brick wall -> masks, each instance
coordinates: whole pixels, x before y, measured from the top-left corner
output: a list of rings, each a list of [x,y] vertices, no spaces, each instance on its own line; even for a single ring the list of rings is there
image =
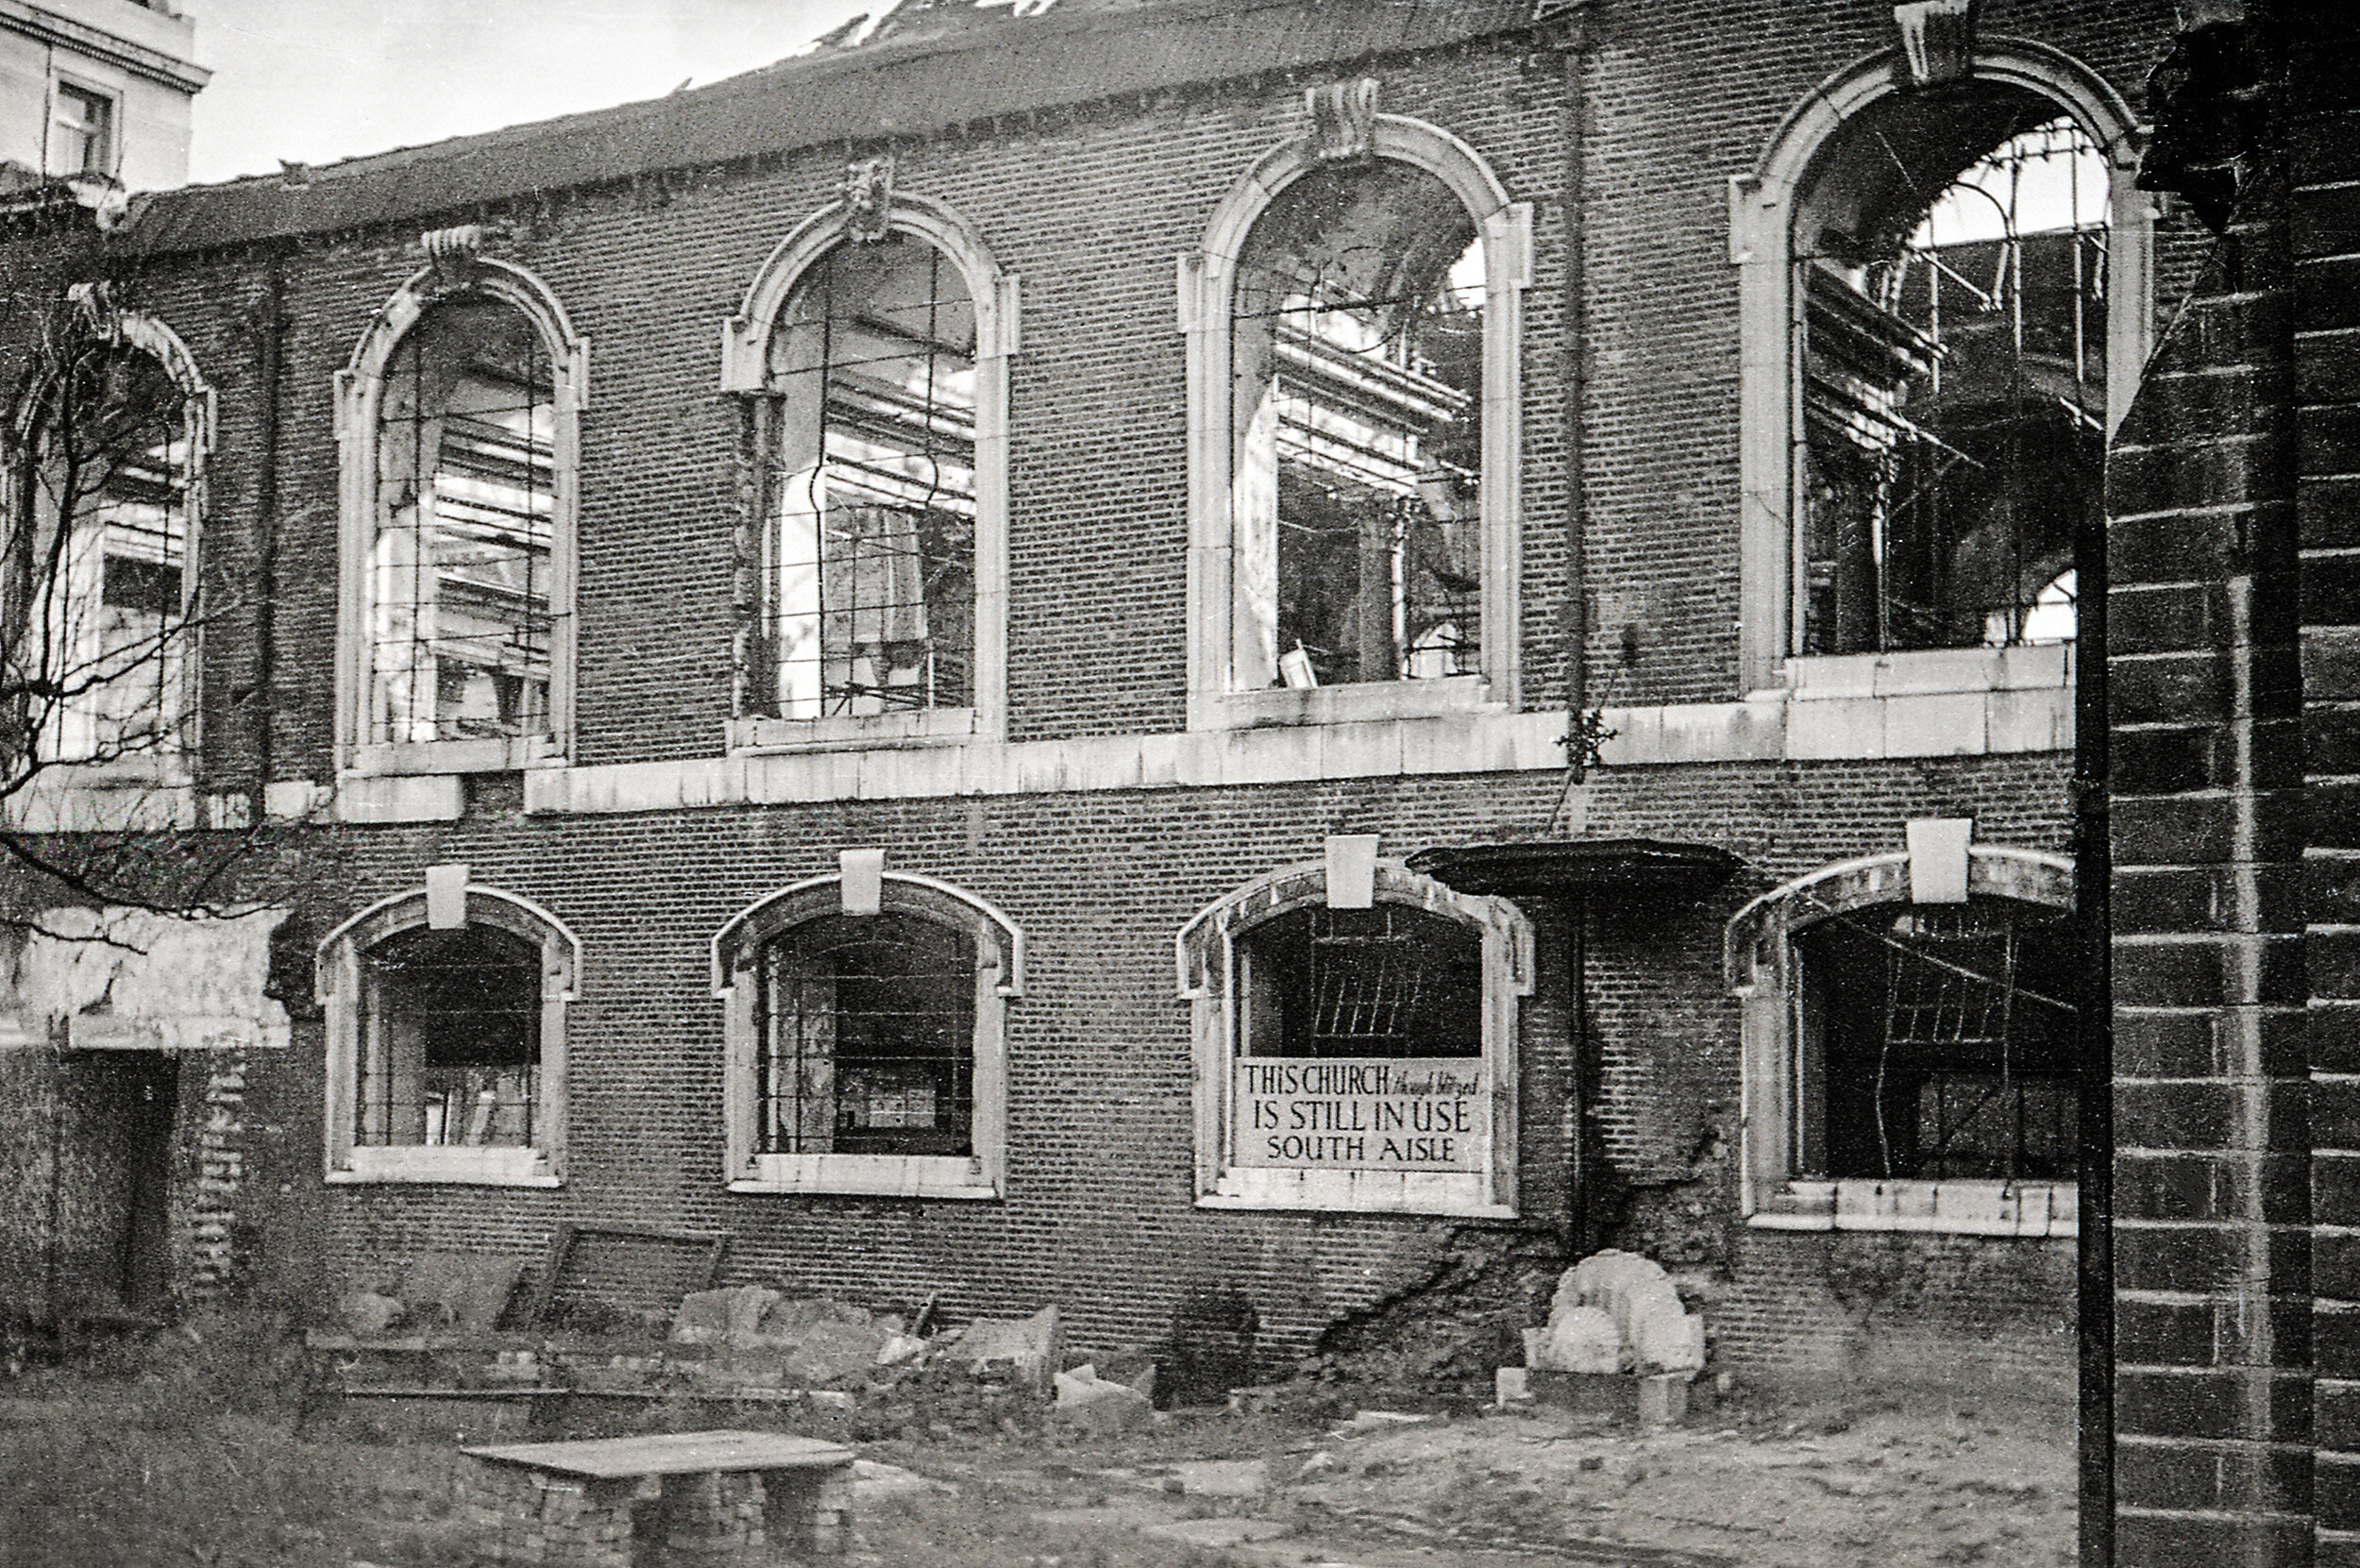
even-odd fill
[[[317,1027],[282,1061],[223,1068],[208,1203],[263,1190],[255,1129],[270,1128],[284,1201],[208,1231],[250,1225],[260,1278],[337,1284],[446,1245],[534,1256],[563,1219],[727,1227],[737,1274],[911,1304],[937,1289],[961,1311],[1065,1305],[1085,1344],[1155,1339],[1189,1290],[1236,1284],[1256,1297],[1275,1357],[1424,1278],[1453,1247],[1527,1240],[1577,1224],[1712,1275],[1724,1354],[1752,1364],[1823,1364],[1785,1342],[1836,1345],[1855,1370],[1939,1346],[1945,1362],[2010,1324],[2007,1353],[2048,1368],[2070,1292],[2049,1243],[1878,1241],[1917,1283],[1909,1313],[1848,1307],[1844,1245],[1745,1231],[1729,1163],[1739,1100],[1737,1015],[1718,969],[1719,925],[1749,896],[1832,860],[1896,849],[1908,817],[1974,816],[1982,841],[2057,850],[2067,842],[2063,755],[1885,763],[1736,762],[1593,774],[1587,831],[1723,844],[1747,870],[1700,910],[1650,917],[1598,911],[1584,925],[1587,1061],[1576,1060],[1565,921],[1540,910],[1541,973],[1523,1033],[1525,1229],[1367,1216],[1212,1213],[1188,1202],[1190,1072],[1186,1006],[1172,995],[1172,934],[1203,903],[1342,832],[1382,832],[1387,852],[1529,835],[1549,820],[1562,780],[1535,772],[1308,784],[527,818],[514,780],[471,780],[468,818],[445,827],[320,830],[281,886],[312,935],[446,860],[553,910],[584,936],[586,971],[572,1015],[572,1173],[562,1190],[320,1187]],[[205,567],[220,615],[207,641],[209,769],[225,788],[249,784],[266,723],[278,778],[330,779],[338,478],[329,386],[374,312],[419,264],[418,228],[484,219],[493,253],[547,278],[593,348],[581,481],[580,762],[653,762],[716,754],[730,696],[732,541],[742,504],[739,409],[716,388],[716,331],[773,244],[833,197],[848,149],[833,145],[317,236],[273,251],[155,256],[132,278],[138,300],[181,332],[218,390],[221,429]],[[1184,723],[1185,412],[1172,265],[1251,160],[1304,128],[1301,89],[1342,71],[1283,75],[898,142],[898,187],[956,207],[1023,285],[1023,345],[1011,368],[1010,733],[1018,740],[1171,731]],[[1580,241],[1590,290],[1583,460],[1597,670],[1614,668],[1631,626],[1637,661],[1607,689],[1617,703],[1736,697],[1736,303],[1726,189],[1817,81],[1890,41],[1891,6],[1860,0],[1601,7],[1591,61]],[[719,1012],[706,986],[706,938],[750,900],[871,845],[1006,908],[1032,937],[1033,983],[1010,1010],[1010,1196],[996,1205],[729,1195],[720,1186]],[[1470,143],[1538,212],[1525,346],[1526,705],[1563,701],[1566,582],[1566,69],[1558,55],[1511,41],[1371,63],[1386,110],[1431,120]],[[2166,4],[1992,3],[1985,27],[2053,42],[2132,92],[2169,30]],[[262,559],[263,430],[278,420],[275,544]],[[274,673],[261,685],[257,588],[273,577]],[[2201,257],[2167,224],[2160,296]],[[284,320],[277,381],[256,325],[273,290]]]
[[[2341,8],[2295,8],[2290,20],[2305,48],[2343,67],[2297,73],[2284,101],[2289,152],[2296,533],[2301,551],[2304,783],[2311,805],[2306,851],[2306,1037],[2309,1049],[2315,1448],[2311,1475],[2316,1561],[2360,1563],[2360,92],[2355,92],[2352,62],[2360,58],[2360,22]]]

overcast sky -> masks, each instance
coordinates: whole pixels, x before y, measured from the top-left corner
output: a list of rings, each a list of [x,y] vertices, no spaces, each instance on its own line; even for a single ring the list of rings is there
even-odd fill
[[[316,163],[669,93],[686,77],[703,84],[780,59],[852,15],[888,8],[892,0],[181,0],[196,25],[197,59],[215,74],[195,101],[191,178],[201,182],[277,170],[281,160]]]

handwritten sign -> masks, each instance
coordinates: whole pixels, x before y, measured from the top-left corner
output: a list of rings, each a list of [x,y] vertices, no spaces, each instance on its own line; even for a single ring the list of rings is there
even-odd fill
[[[1235,1163],[1241,1166],[1358,1170],[1478,1171],[1489,1140],[1490,1107],[1477,1058],[1245,1058],[1235,1063]]]

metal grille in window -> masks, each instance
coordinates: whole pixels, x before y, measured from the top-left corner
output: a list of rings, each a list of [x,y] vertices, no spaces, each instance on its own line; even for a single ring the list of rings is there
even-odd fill
[[[1482,245],[1461,203],[1437,177],[1407,165],[1384,161],[1315,173],[1290,185],[1256,224],[1239,264],[1231,324],[1233,532],[1240,615],[1239,685],[1306,685],[1470,674],[1480,670],[1480,542],[1478,512],[1485,277]]]
[[[554,366],[536,329],[519,311],[493,300],[437,305],[396,346],[387,372],[381,400],[369,639],[372,677],[368,731],[372,741],[411,742],[521,736],[547,733],[551,621],[550,558],[555,499]]]
[[[450,930],[416,929],[392,936],[368,951],[363,960],[367,1003],[363,1015],[355,1142],[363,1144],[530,1147],[534,1140],[540,1080],[541,963],[535,945],[492,927],[470,926]]]
[[[2056,1178],[2074,1173],[2078,1108],[2070,921],[1995,902],[1954,907],[1923,907],[1885,922],[1867,916],[1839,917],[1811,934],[1805,949],[1822,1019],[1824,1058],[1817,1071],[1826,1097],[1823,1159],[1829,1175],[1942,1178]]]
[[[763,628],[768,646],[755,664],[770,688],[756,699],[781,718],[800,719],[966,706],[973,702],[976,356],[976,316],[960,270],[931,244],[902,234],[835,248],[802,276],[770,342],[769,379],[775,395],[764,412],[767,529]]]
[[[1478,935],[1449,920],[1401,905],[1381,904],[1367,910],[1314,908],[1293,911],[1262,923],[1240,938],[1243,1046],[1248,1055],[1424,1057],[1481,1054],[1481,943]]]
[[[44,749],[59,761],[100,760],[177,741],[181,718],[193,438],[189,396],[153,356],[107,346],[76,358],[67,369],[64,395],[50,411],[37,438],[42,459],[31,468],[38,534],[29,547],[46,560],[53,543],[63,547],[58,569],[43,575],[40,589],[49,599],[47,647],[33,649],[58,699],[44,733]],[[62,541],[48,534],[65,515],[75,520]]]
[[[1901,186],[1886,211],[1872,202],[1804,237],[1796,261],[1804,373],[1800,513],[1804,652],[1820,653],[2062,641],[2074,637],[2072,548],[2076,529],[2099,507],[2106,411],[2107,162],[2088,135],[2067,118],[2003,131],[1979,160],[1944,165],[1956,144],[1896,126],[1872,132],[1879,145],[1859,155],[1878,167],[1846,177]],[[2013,110],[2017,126],[2054,110],[2027,103]],[[1961,111],[1965,122],[1988,132],[1990,115]],[[1836,210],[1831,198],[1806,206],[1812,213]]]
[[[763,1153],[921,1155],[971,1155],[973,1049],[977,968],[971,935],[922,918],[890,913],[868,918],[830,917],[799,925],[773,941],[762,953],[758,1148]]]

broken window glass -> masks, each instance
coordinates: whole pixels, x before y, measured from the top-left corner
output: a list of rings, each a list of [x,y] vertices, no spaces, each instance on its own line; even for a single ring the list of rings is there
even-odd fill
[[[1370,909],[1302,908],[1265,920],[1239,938],[1240,1049],[1244,1055],[1344,1058],[1418,1058],[1481,1055],[1483,956],[1480,935],[1454,921],[1403,905],[1380,903]]]
[[[548,347],[526,314],[497,300],[464,297],[435,305],[396,346],[386,371],[379,414],[377,517],[371,558],[369,740],[398,743],[516,737],[548,733],[551,633],[550,557],[555,499],[555,375]]]
[[[1231,318],[1233,541],[1237,684],[1306,686],[1478,674],[1481,666],[1480,439],[1486,278],[1480,237],[1464,206],[1439,177],[1398,161],[1376,160],[1318,170],[1288,185],[1256,224],[1239,256]]]
[[[1820,654],[2068,641],[2074,637],[2072,551],[2076,530],[2099,510],[2106,414],[2107,161],[2088,134],[2042,98],[1995,92],[1945,104],[1906,97],[1859,117],[1798,207],[1796,255],[1802,371],[1799,533],[1801,652]]]
[[[42,668],[25,671],[27,685],[50,694],[39,729],[46,761],[99,762],[177,744],[184,716],[183,658],[191,585],[187,577],[194,430],[193,397],[153,355],[110,344],[70,356],[58,392],[31,420],[30,507],[33,590],[47,606],[47,633],[19,651]]]
[[[454,929],[413,928],[388,937],[362,955],[364,998],[354,1143],[364,1145],[525,1147],[534,1144],[541,1063],[541,954],[536,945],[497,928],[473,924]]]
[[[764,948],[760,965],[757,1151],[766,1154],[972,1155],[974,1034],[978,974],[972,934],[915,915],[887,913],[869,917],[827,916],[790,928]]]
[[[1980,897],[1965,904],[1863,910],[1825,919],[1796,939],[1803,968],[1801,1172],[1829,1178],[2070,1179],[2077,1170],[2076,943],[2071,917],[2046,907]]]
[[[768,646],[755,661],[757,706],[788,720],[971,706],[974,659],[976,316],[960,270],[932,244],[899,232],[871,243],[846,243],[828,252],[797,283],[771,339],[764,442],[767,529],[762,633]]]

